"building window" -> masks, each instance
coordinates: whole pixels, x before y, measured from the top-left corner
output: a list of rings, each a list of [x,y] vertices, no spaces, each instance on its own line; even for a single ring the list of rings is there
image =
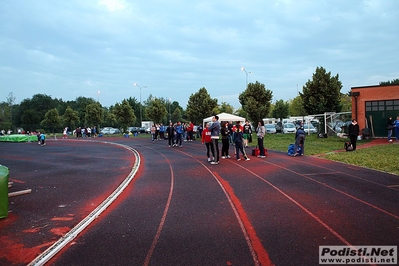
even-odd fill
[[[366,107],[366,111],[386,111],[399,110],[399,100],[388,100],[384,101],[369,101],[365,103]]]

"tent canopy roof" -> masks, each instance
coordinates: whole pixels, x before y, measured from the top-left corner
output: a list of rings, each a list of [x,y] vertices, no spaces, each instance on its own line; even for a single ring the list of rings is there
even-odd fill
[[[242,117],[231,114],[225,113],[221,113],[216,115],[219,117],[219,122],[226,121],[242,121],[244,123],[246,119]],[[203,123],[210,122],[212,121],[213,116],[206,118],[203,119]]]

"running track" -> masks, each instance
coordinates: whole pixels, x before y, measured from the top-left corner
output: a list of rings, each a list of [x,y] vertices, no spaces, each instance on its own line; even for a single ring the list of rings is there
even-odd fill
[[[132,182],[112,205],[96,220],[48,263],[54,265],[318,265],[318,246],[326,245],[399,245],[399,177],[397,176],[313,157],[290,157],[282,153],[270,152],[266,159],[250,157],[251,161],[225,159],[218,165],[210,165],[206,160],[205,147],[198,142],[184,142],[183,147],[168,148],[167,141],[151,142],[147,139],[112,139],[116,143],[132,147],[139,152],[141,160],[139,169]],[[61,140],[42,147],[42,153],[47,153],[46,149],[67,150],[71,145],[78,155],[94,149],[93,159],[98,153],[104,163],[90,163],[88,169],[104,172],[120,163],[119,171],[106,173],[120,183],[129,172],[127,165],[133,166],[132,154],[120,147],[87,141]],[[89,201],[95,198],[102,198],[117,186],[117,181],[108,183],[103,180],[99,182],[99,189],[91,182],[92,188],[78,194]],[[62,186],[66,186],[72,199],[76,189],[86,179],[91,179],[90,174],[86,173],[74,183],[69,180],[58,180]],[[0,257],[0,262],[18,265],[18,258]],[[75,164],[67,165],[78,160],[71,152],[70,159],[64,159],[65,167],[74,168]],[[75,217],[82,217],[81,206],[75,206],[69,215]],[[43,244],[41,251],[47,249],[51,240],[41,235]],[[78,222],[73,218],[67,228],[73,228]],[[83,199],[79,203],[88,209],[87,202]],[[108,156],[104,156],[99,146],[107,151]],[[86,162],[82,160],[79,167],[83,169]],[[38,149],[32,145],[25,149]],[[30,196],[22,196],[26,202]],[[52,195],[55,200],[60,195]],[[30,245],[26,239],[22,243]]]

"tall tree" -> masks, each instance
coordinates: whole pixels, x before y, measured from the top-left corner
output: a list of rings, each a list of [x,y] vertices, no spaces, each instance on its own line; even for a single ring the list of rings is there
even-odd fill
[[[25,131],[29,131],[31,132],[36,131],[41,128],[41,127],[40,123],[42,119],[36,111],[31,109],[29,109],[24,111],[20,118],[21,124]]]
[[[129,97],[127,100],[127,101],[132,108],[134,112],[136,118],[140,118],[140,102],[134,97]],[[141,127],[139,119],[136,119],[135,126],[137,126]]]
[[[101,103],[96,102],[88,105],[86,107],[85,117],[86,125],[90,126],[94,126],[98,127],[100,126],[103,119],[103,110],[100,104]]]
[[[288,117],[289,115],[289,103],[284,101],[285,100],[278,100],[275,105],[272,111],[272,117],[276,118],[280,118],[280,121],[282,121],[282,119]]]
[[[0,103],[0,130],[4,130],[7,131],[7,130],[12,128],[11,117],[11,109],[9,104],[5,102],[1,102],[3,103]]]
[[[182,119],[182,112],[181,108],[177,107],[176,107],[173,112],[171,116],[172,118],[171,117],[172,122],[174,122],[181,121]]]
[[[149,103],[149,105],[146,110],[146,117],[151,118],[149,119],[155,123],[162,123],[162,121],[167,114],[168,113],[164,104],[161,99],[156,98],[152,98],[154,99]]]
[[[96,103],[96,102],[93,98],[81,97],[83,96],[76,98],[75,104],[74,105],[76,106],[71,105],[72,109],[78,112],[79,120],[84,123],[85,121],[86,110],[86,106],[90,104]],[[83,125],[81,126],[85,126],[87,125]]]
[[[290,115],[293,116],[304,116],[306,115],[306,111],[303,106],[303,101],[301,97],[302,96],[297,96],[290,102],[289,111]]]
[[[273,97],[272,91],[265,88],[265,85],[260,83],[257,81],[254,83],[249,83],[246,90],[239,95],[239,100],[242,107],[247,113],[250,120],[254,122],[260,121],[262,119],[268,116],[270,111],[271,101]]]
[[[346,94],[341,94],[341,101],[342,107],[341,111],[344,112],[351,112],[352,108],[352,98],[353,97],[349,96],[349,92]]]
[[[233,106],[225,102],[222,102],[219,109],[221,113],[222,112],[232,114],[233,114],[234,109]]]
[[[72,130],[77,127],[80,121],[79,120],[78,112],[73,110],[72,109],[70,106],[68,106],[65,111],[62,117],[62,121],[64,125],[65,126],[69,127]]]
[[[54,133],[57,130],[61,130],[61,117],[60,117],[57,109],[55,108],[53,108],[46,113],[44,119],[41,123],[41,124],[45,129],[50,131]]]
[[[200,88],[198,92],[190,95],[189,99],[187,104],[186,113],[187,118],[195,124],[201,123],[203,119],[203,118],[211,116],[212,114],[213,109],[218,106],[217,99],[212,99],[205,88],[203,87],[204,88]]]
[[[341,96],[340,92],[342,88],[342,84],[339,80],[339,75],[334,76],[332,77],[330,72],[327,73],[323,67],[317,67],[316,71],[313,75],[312,80],[308,80],[306,84],[303,87],[303,92],[299,94],[302,98],[304,108],[308,114],[321,114],[327,112],[340,112],[342,109],[341,100]]]
[[[9,121],[10,125],[9,128],[10,130],[13,126],[13,106],[15,102],[16,97],[14,96],[13,92],[10,92],[7,97],[6,100],[7,98],[7,102],[9,109]]]
[[[57,107],[58,100],[53,100],[50,96],[43,94],[36,94],[30,99],[24,99],[21,103],[19,107],[18,114],[18,120],[19,120],[17,124],[21,124],[24,129],[27,130],[26,128],[31,127],[27,125],[30,125],[35,130],[41,127],[40,122],[45,118],[45,114],[50,110]],[[28,110],[32,110],[35,114],[36,119],[31,121],[27,121],[24,113]],[[25,121],[22,122],[23,117],[25,117]]]
[[[136,118],[133,111],[132,107],[129,104],[127,100],[123,100],[121,104],[117,103],[113,111],[114,114],[118,123],[122,128],[122,132],[125,132],[129,126],[130,126],[135,122]]]

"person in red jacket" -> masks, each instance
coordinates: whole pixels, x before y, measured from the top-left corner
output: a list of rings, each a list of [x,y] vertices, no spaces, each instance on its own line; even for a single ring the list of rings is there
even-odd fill
[[[213,145],[211,145],[212,140],[211,137],[211,132],[208,128],[208,124],[207,122],[202,132],[202,144],[204,144],[205,143],[207,151],[207,154],[208,162],[214,161],[212,160],[215,158],[214,149]],[[212,153],[213,158],[211,161],[210,154],[210,150]]]
[[[193,136],[194,124],[190,121],[187,128],[187,135],[188,133],[187,140],[189,141],[193,141]]]

